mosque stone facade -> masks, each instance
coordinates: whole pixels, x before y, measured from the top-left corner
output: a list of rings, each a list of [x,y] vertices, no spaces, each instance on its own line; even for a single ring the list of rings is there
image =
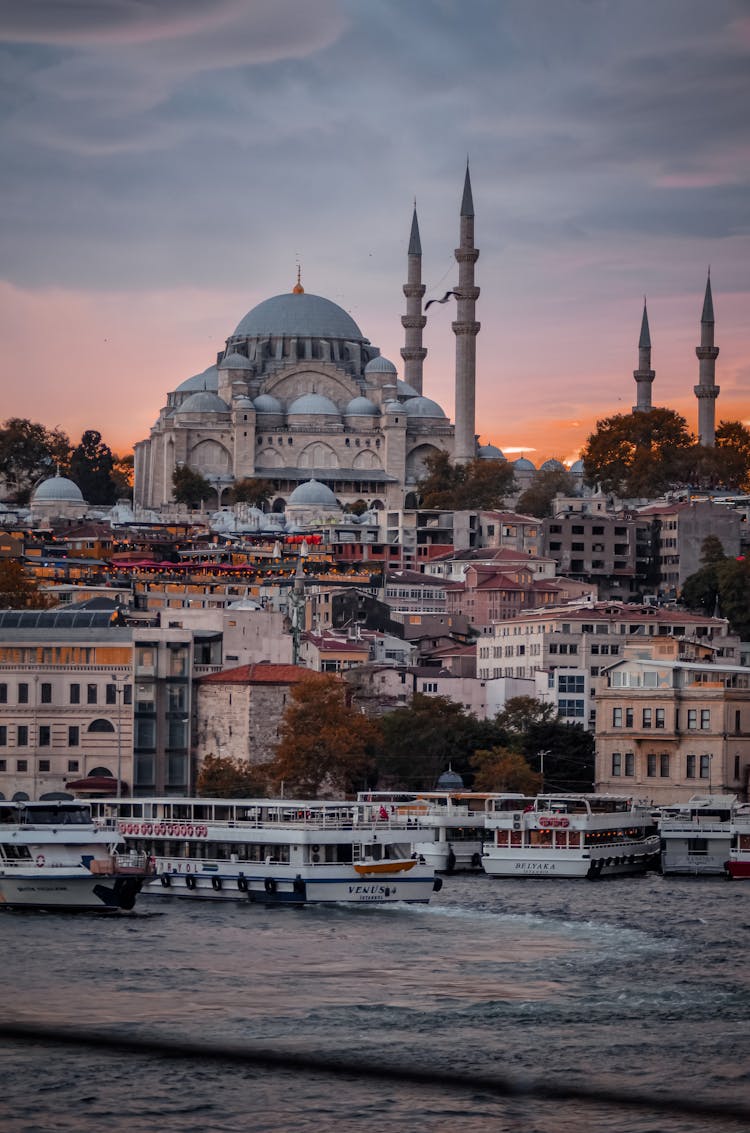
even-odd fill
[[[292,291],[265,300],[248,312],[230,336],[216,362],[170,391],[149,438],[135,445],[135,505],[153,510],[171,505],[173,471],[182,464],[203,475],[215,487],[217,504],[227,488],[249,476],[273,483],[272,509],[283,512],[297,486],[313,479],[329,488],[341,505],[363,501],[369,509],[399,508],[416,504],[413,493],[428,455],[441,450],[464,461],[477,453],[474,432],[474,339],[480,325],[474,321],[474,303],[479,290],[474,286],[473,207],[468,167],[460,210],[460,239],[455,254],[459,269],[459,284],[455,291],[458,318],[453,325],[457,336],[456,415],[461,424],[461,452],[456,452],[455,429],[440,406],[422,393],[425,350],[421,337],[426,318],[422,308],[421,247],[415,208],[407,254],[406,313],[402,320],[406,343],[401,352],[408,381],[400,381],[394,364],[382,356],[344,309],[326,298],[305,292],[299,278]]]

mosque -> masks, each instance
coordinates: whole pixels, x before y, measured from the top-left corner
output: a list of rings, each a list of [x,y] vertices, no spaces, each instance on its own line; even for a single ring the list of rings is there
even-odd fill
[[[371,511],[416,506],[415,488],[427,456],[441,450],[463,463],[477,456],[502,457],[498,449],[478,450],[475,434],[476,304],[480,289],[475,284],[474,210],[468,165],[460,208],[457,285],[445,298],[455,299],[455,423],[451,423],[441,407],[423,393],[423,330],[426,323],[419,228],[415,206],[408,248],[405,302],[402,381],[393,362],[383,357],[347,312],[330,300],[304,291],[299,274],[291,292],[266,299],[248,312],[227,340],[217,362],[172,390],[148,438],[135,444],[135,506],[144,509],[158,509],[172,502],[173,471],[184,464],[213,484],[220,507],[224,491],[245,478],[256,477],[272,483],[272,511],[282,512],[315,494],[340,505],[362,503]]]

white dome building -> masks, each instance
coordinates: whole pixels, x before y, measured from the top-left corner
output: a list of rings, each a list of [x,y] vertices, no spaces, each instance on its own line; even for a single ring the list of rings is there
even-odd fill
[[[75,482],[65,477],[56,475],[39,483],[33,490],[30,501],[30,508],[33,520],[37,523],[57,518],[80,518],[86,513],[87,506],[80,489]]]

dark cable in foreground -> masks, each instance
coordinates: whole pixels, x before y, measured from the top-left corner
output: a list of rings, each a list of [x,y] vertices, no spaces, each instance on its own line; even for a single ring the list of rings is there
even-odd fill
[[[129,1055],[219,1063],[253,1069],[266,1069],[426,1086],[454,1092],[479,1092],[505,1099],[529,1098],[539,1101],[576,1102],[589,1105],[612,1106],[716,1121],[729,1120],[750,1124],[750,1105],[695,1098],[685,1100],[673,1096],[632,1093],[607,1087],[579,1085],[569,1086],[546,1079],[477,1075],[443,1069],[419,1069],[387,1064],[373,1065],[333,1056],[288,1053],[229,1046],[209,1046],[177,1039],[124,1038],[104,1032],[85,1031],[31,1023],[0,1023],[0,1039],[83,1048],[91,1048]]]

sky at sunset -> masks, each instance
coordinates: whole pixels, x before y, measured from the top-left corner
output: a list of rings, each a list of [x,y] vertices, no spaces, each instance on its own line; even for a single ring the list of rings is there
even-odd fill
[[[0,421],[20,415],[65,429],[74,441],[93,427],[119,452],[147,434],[170,390],[211,363],[246,311],[265,298],[292,289],[299,261],[305,289],[342,305],[400,372],[407,248],[414,198],[417,202],[428,300],[454,285],[464,164],[470,159],[478,250],[477,433],[509,453],[572,459],[599,417],[632,409],[643,296],[647,294],[653,353],[653,403],[678,409],[696,429],[697,343],[707,268],[711,269],[719,357],[717,419],[750,419],[750,4],[743,0],[203,0],[0,0],[0,175],[4,216],[0,241]],[[432,306],[425,331],[425,391],[453,415],[453,309]]]

